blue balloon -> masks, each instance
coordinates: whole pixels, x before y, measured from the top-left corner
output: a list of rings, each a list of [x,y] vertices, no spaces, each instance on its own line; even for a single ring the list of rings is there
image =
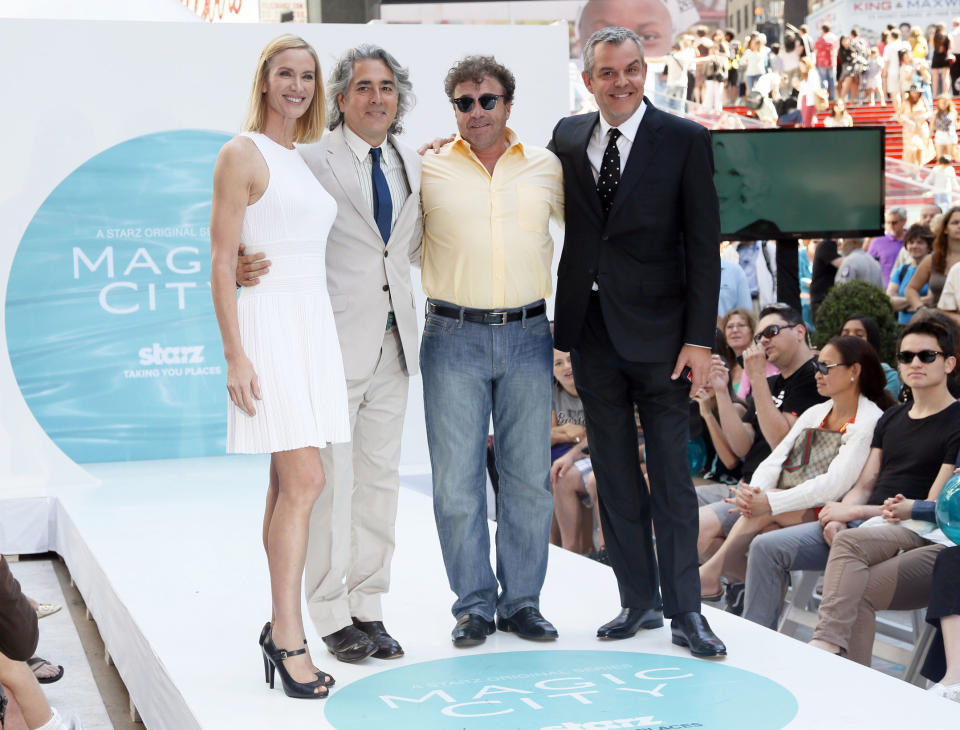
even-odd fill
[[[950,478],[941,491],[937,501],[936,510],[937,523],[945,535],[956,544],[960,545],[960,474],[955,474]]]

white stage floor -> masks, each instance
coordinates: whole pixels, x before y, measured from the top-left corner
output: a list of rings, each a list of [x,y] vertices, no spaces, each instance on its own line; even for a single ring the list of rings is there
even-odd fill
[[[329,655],[311,625],[306,629],[316,663],[338,679],[327,701],[295,701],[265,687],[257,636],[269,613],[268,576],[259,537],[267,467],[266,457],[213,458],[90,465],[88,470],[103,481],[98,487],[67,489],[55,495],[55,548],[65,559],[148,730],[299,728],[465,728],[480,730],[508,728],[576,729],[696,727],[709,728],[954,728],[960,726],[960,707],[888,676],[823,653],[728,614],[704,608],[712,626],[727,644],[729,656],[721,661],[696,660],[670,643],[669,628],[643,632],[631,640],[600,643],[594,629],[618,611],[615,581],[609,568],[553,547],[541,602],[543,613],[557,625],[561,638],[553,644],[535,644],[498,631],[480,649],[455,650],[450,641],[452,596],[443,569],[425,477],[407,478],[401,493],[392,589],[385,602],[385,625],[405,647],[406,657],[389,662],[370,659],[357,665],[340,664]]]

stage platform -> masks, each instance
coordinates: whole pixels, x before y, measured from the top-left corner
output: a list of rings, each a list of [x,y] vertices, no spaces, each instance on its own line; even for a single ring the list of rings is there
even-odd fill
[[[403,477],[392,588],[385,602],[385,624],[407,650],[404,658],[388,662],[370,659],[353,666],[334,661],[311,626],[306,629],[316,663],[338,679],[327,701],[295,701],[265,687],[257,636],[269,613],[268,575],[259,536],[268,460],[264,457],[224,457],[89,465],[100,486],[64,489],[50,495],[51,547],[63,556],[148,730],[358,729],[362,728],[577,729],[698,727],[703,728],[952,728],[960,726],[960,707],[891,677],[823,653],[728,614],[703,608],[713,627],[726,643],[730,654],[723,660],[697,660],[670,642],[669,628],[643,632],[628,641],[600,643],[594,629],[618,611],[615,581],[608,567],[553,547],[541,603],[544,614],[557,625],[561,639],[551,644],[535,644],[498,631],[479,649],[455,650],[450,641],[452,596],[443,569],[429,496],[429,477]]]

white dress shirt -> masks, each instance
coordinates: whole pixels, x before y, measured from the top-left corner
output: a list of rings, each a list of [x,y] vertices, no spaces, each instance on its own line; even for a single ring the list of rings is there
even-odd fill
[[[401,157],[387,138],[380,147],[382,151],[380,164],[390,191],[392,207],[391,231],[404,204],[411,193]],[[345,141],[353,154],[353,158],[364,199],[370,210],[374,210],[372,175],[372,159],[370,152],[372,146],[355,133],[344,122],[343,129]]]
[[[598,178],[604,152],[609,140],[608,132],[612,127],[600,113],[599,122],[594,129],[587,146],[587,156],[590,163],[595,183]],[[620,173],[622,174],[639,127],[647,106],[644,100],[631,117],[616,128],[622,133],[616,143],[620,158]]]
[[[616,142],[620,160],[620,171],[622,175],[644,114],[647,108],[646,101],[642,101],[636,111],[623,123],[616,128],[622,133]],[[587,155],[595,182],[598,180],[604,152],[609,141],[608,132],[612,127],[600,113],[599,122],[595,127],[587,144]],[[595,281],[592,286],[593,291],[599,291],[599,284]]]

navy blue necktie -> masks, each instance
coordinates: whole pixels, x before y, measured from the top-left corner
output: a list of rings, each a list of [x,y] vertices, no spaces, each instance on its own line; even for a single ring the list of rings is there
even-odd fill
[[[392,202],[388,185],[380,165],[382,150],[378,147],[374,147],[369,150],[372,157],[372,173],[374,217],[384,242],[388,242],[390,236],[392,219]]]

